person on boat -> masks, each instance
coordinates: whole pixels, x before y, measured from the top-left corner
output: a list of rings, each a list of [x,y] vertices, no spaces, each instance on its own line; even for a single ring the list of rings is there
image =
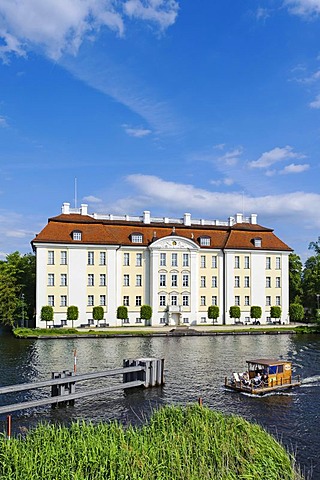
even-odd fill
[[[242,384],[246,386],[249,386],[250,384],[249,376],[248,372],[244,372],[241,377]]]
[[[256,376],[254,377],[253,382],[255,386],[260,386],[262,382],[262,378],[260,372],[257,372]]]

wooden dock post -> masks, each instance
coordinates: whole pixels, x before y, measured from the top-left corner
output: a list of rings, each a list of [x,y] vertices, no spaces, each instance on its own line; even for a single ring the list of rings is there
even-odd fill
[[[11,433],[12,419],[11,415],[7,415],[7,439],[10,440],[11,438]]]
[[[123,367],[140,366],[144,368],[140,371],[128,373],[124,373],[123,378],[124,383],[132,381],[140,380],[144,382],[144,387],[146,388],[158,385],[164,385],[164,359],[148,358],[141,358],[137,359],[125,359],[123,362]]]
[[[75,382],[65,381],[67,382],[57,385],[53,385],[51,388],[51,397],[60,396],[58,397],[64,396],[68,396],[75,393]],[[70,372],[66,370],[62,372],[52,372],[52,379],[66,378],[67,379],[70,377],[74,377],[74,372]],[[58,405],[59,407],[67,405],[74,405],[74,400],[67,400],[64,402],[59,402]],[[52,404],[52,407],[55,408],[58,404]]]

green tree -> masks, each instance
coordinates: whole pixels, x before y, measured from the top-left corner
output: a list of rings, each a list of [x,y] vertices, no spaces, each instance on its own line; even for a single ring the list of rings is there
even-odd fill
[[[271,306],[270,310],[270,314],[271,318],[277,319],[280,320],[282,312],[281,307],[279,306]]]
[[[46,323],[46,329],[47,327],[47,322],[49,321],[53,321],[54,315],[53,307],[48,305],[41,307],[41,316],[40,314],[41,321],[45,321]]]
[[[250,311],[250,317],[255,319],[256,321],[257,322],[260,318],[261,320],[262,314],[262,308],[259,306],[251,306]]]
[[[305,265],[303,272],[303,280],[302,284],[303,288],[303,305],[310,310],[315,310],[318,306],[317,301],[317,297],[320,293],[320,255],[315,256],[311,256],[306,260]]]
[[[230,318],[233,318],[235,322],[237,320],[235,319],[240,319],[241,315],[240,307],[236,305],[237,306],[231,306],[229,310],[229,314]]]
[[[0,322],[4,324],[12,327],[15,325],[16,321],[21,305],[21,301],[19,295],[19,289],[16,283],[14,276],[7,271],[3,271],[4,269],[0,270]]]
[[[123,321],[128,318],[128,310],[126,306],[119,306],[117,309],[117,319],[121,319],[123,323]]]
[[[304,316],[304,310],[303,306],[299,303],[291,303],[289,307],[289,313],[290,321],[297,322],[299,322],[303,320]]]
[[[94,306],[93,309],[93,319],[97,321],[98,322],[103,319],[104,315],[104,310],[102,306]]]
[[[303,265],[299,256],[295,254],[291,253],[289,256],[289,303],[293,303],[297,296],[301,298],[303,293],[302,282],[302,277]]]
[[[68,306],[67,311],[67,320],[71,320],[72,322],[72,329],[74,326],[74,321],[76,321],[78,319],[79,315],[79,310],[77,306],[71,305],[72,306]]]
[[[150,321],[152,317],[152,307],[148,305],[142,305],[140,309],[140,318],[145,320],[145,325],[149,325],[148,326],[152,323]]]
[[[218,318],[220,313],[219,310],[219,306],[215,305],[212,305],[208,307],[208,318],[212,320],[214,325],[215,322]]]

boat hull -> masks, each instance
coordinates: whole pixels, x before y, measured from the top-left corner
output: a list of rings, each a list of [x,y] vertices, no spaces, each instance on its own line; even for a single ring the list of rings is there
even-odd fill
[[[299,381],[293,381],[290,383],[280,385],[268,386],[245,386],[239,382],[234,384],[230,382],[226,381],[225,383],[225,387],[232,390],[245,393],[249,393],[255,395],[261,396],[273,392],[289,390],[293,388],[299,387],[302,383]]]

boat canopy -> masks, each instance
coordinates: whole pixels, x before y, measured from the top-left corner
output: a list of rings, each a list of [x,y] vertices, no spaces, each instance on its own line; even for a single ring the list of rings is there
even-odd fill
[[[269,359],[257,359],[255,360],[249,360],[245,361],[249,364],[254,365],[260,365],[265,367],[278,365],[289,364],[287,363],[291,364],[292,363],[285,360]]]

